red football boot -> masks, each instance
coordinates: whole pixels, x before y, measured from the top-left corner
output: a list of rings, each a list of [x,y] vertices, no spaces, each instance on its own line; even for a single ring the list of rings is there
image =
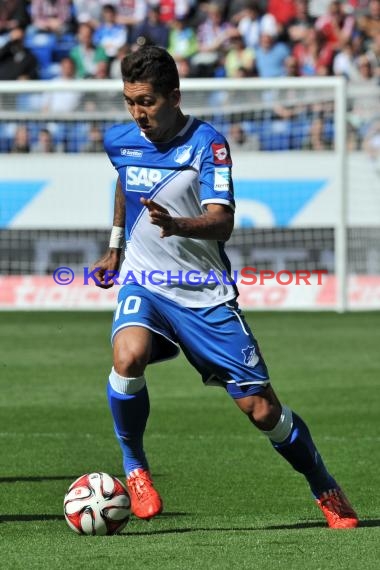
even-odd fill
[[[127,480],[127,485],[130,496],[132,513],[139,518],[149,520],[162,512],[163,506],[162,500],[159,494],[155,489],[149,472],[143,469],[139,468],[129,473]]]
[[[338,489],[332,489],[322,494],[316,502],[322,511],[327,521],[329,527],[335,529],[348,529],[357,527],[359,523],[358,517],[347,499],[341,489],[337,488]]]

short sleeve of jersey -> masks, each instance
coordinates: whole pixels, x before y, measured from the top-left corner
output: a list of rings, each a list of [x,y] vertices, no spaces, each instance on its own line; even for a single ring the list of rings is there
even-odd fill
[[[201,157],[199,178],[200,188],[200,197],[202,206],[209,204],[224,204],[230,206],[233,210],[235,206],[233,188],[232,174],[231,170],[232,164],[228,143],[222,135],[215,132],[215,136],[209,140],[204,149]]]
[[[131,126],[127,124],[115,124],[107,129],[104,134],[103,142],[104,148],[111,162],[116,169],[120,166],[123,159],[123,156],[120,151],[122,146],[129,145],[126,141],[126,136],[128,141],[130,134]]]
[[[115,131],[115,126],[112,126],[105,131],[103,141],[104,148],[107,154],[114,166],[116,165],[112,159],[112,149],[113,135]]]

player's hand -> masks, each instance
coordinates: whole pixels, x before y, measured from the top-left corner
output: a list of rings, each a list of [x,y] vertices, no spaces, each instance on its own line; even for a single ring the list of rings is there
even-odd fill
[[[114,273],[117,279],[121,255],[121,250],[115,249],[110,249],[105,255],[92,265],[91,272],[93,272],[95,285],[101,288],[107,289],[112,287],[114,283],[112,279],[112,273]]]
[[[151,223],[160,227],[161,229],[160,237],[162,238],[171,236],[176,234],[177,228],[177,224],[174,218],[169,214],[168,210],[150,199],[146,199],[141,196],[140,200],[142,204],[147,207],[149,211],[150,219]]]

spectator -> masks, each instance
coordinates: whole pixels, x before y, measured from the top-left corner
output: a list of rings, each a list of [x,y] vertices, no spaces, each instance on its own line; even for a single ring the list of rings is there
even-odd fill
[[[376,77],[379,85],[380,83],[380,31],[374,35],[372,40],[369,45],[369,48],[365,55],[366,55],[371,65],[373,72],[374,77]]]
[[[334,51],[345,45],[347,41],[351,39],[353,35],[355,23],[354,16],[346,14],[343,3],[339,0],[333,0],[329,5],[328,12],[317,19],[315,23],[315,28],[325,36],[327,45],[328,44]]]
[[[310,131],[309,136],[310,136],[309,145],[312,150],[318,151],[329,150],[332,146],[332,141],[326,135],[326,128],[325,130],[326,120],[322,110],[318,112],[315,107],[313,116],[310,127]]]
[[[75,19],[79,24],[84,23],[88,23],[94,30],[100,25],[101,16],[102,4],[99,0],[73,0],[74,14]]]
[[[130,32],[133,27],[138,25],[143,22],[147,14],[148,1],[144,0],[117,0],[114,3],[116,10],[116,22],[123,26],[128,26]]]
[[[228,22],[223,21],[222,11],[218,4],[212,3],[206,6],[207,14],[206,19],[198,28],[197,36],[199,52],[192,60],[194,65],[216,66],[220,56],[220,52],[227,49],[231,37],[239,34],[237,28]]]
[[[197,35],[198,37],[199,48],[201,52],[213,52],[228,47],[230,38],[239,34],[239,32],[235,26],[223,19],[223,13],[219,5],[215,3],[211,3],[207,6],[206,13],[206,20],[199,26]]]
[[[345,77],[350,81],[359,79],[359,75],[357,67],[355,64],[355,56],[353,44],[352,40],[347,40],[340,50],[335,56],[333,62],[333,73],[338,76],[341,75]]]
[[[356,29],[353,36],[351,40],[352,45],[355,58],[360,56],[361,55],[366,51],[364,39],[363,35],[360,33],[358,33],[357,29]]]
[[[43,96],[42,107],[44,111],[55,113],[69,113],[75,110],[79,105],[81,98],[80,92],[73,89],[73,91],[56,91],[48,92]],[[67,56],[60,61],[60,76],[52,81],[74,82],[76,73],[74,61]]]
[[[58,35],[71,31],[73,22],[72,17],[71,4],[71,0],[31,0],[30,4],[31,18],[31,23],[34,31],[37,31],[51,33]]]
[[[289,55],[286,59],[284,63],[285,63],[285,76],[288,77],[299,77],[300,74],[299,71],[298,63],[296,59],[293,55]]]
[[[327,13],[329,5],[331,1],[332,0],[310,0],[309,3],[309,12],[312,17],[317,18]]]
[[[103,137],[103,133],[96,123],[92,124],[88,135],[89,141],[81,148],[81,152],[94,153],[104,152]]]
[[[26,8],[26,4],[24,0],[8,0],[4,2],[0,2],[0,47],[5,44],[8,39],[7,35],[12,29],[19,28],[25,29],[30,20]]]
[[[357,78],[357,82],[360,86],[365,84],[369,85],[371,84],[376,86],[377,82],[370,60],[366,54],[358,57],[355,63],[358,70],[359,74]]]
[[[263,32],[260,36],[260,43],[256,50],[256,57],[255,62],[257,73],[260,77],[279,77],[285,75],[285,62],[290,53],[289,47],[285,43],[277,41],[275,36]]]
[[[308,9],[308,0],[295,0],[296,15],[288,23],[287,28],[287,32],[289,40],[293,45],[303,40],[305,36],[308,29],[313,28],[315,22],[315,18],[310,15]]]
[[[108,60],[102,60],[98,62],[97,63],[94,79],[109,79],[109,64]]]
[[[122,79],[121,70],[121,62],[124,57],[131,51],[131,47],[126,43],[119,48],[116,56],[110,64],[109,70],[109,74],[110,78],[115,79]]]
[[[197,1],[195,0],[155,0],[149,4],[157,5],[160,7],[161,21],[169,25],[177,18],[182,19],[187,19],[192,11],[196,7]]]
[[[231,124],[229,129],[227,138],[229,143],[230,149],[235,152],[238,151],[251,151],[259,149],[259,142],[257,138],[250,137],[245,129],[242,124],[238,123]]]
[[[116,56],[119,48],[127,42],[127,35],[125,26],[117,23],[117,10],[112,4],[105,4],[102,9],[102,16],[101,23],[95,32],[93,38],[94,44],[97,46],[102,46],[107,56],[112,59]]]
[[[380,156],[380,118],[377,118],[372,122],[368,128],[364,137],[363,144],[363,148],[376,168],[376,171],[380,173],[380,162],[379,164]]]
[[[16,129],[11,149],[11,153],[30,153],[30,142],[29,133],[26,125],[19,125]]]
[[[20,28],[14,28],[9,35],[9,40],[0,50],[0,80],[33,79],[38,79],[38,61],[34,55],[24,44],[24,31]]]
[[[267,34],[272,36],[276,36],[278,37],[279,32],[279,28],[278,24],[273,15],[266,13],[261,17],[260,22],[260,35],[263,34]]]
[[[190,59],[178,57],[175,60],[179,75],[180,78],[189,78],[194,77],[194,71],[189,60]]]
[[[358,18],[358,28],[364,36],[365,40],[367,44],[372,39],[380,32],[380,0],[370,0],[367,14],[366,14]]]
[[[377,80],[373,73],[371,63],[366,55],[361,55],[356,62],[359,74],[356,84],[360,92],[354,97],[353,105],[348,114],[348,119],[350,124],[356,131],[359,144],[365,137],[369,127],[372,123],[374,118],[379,114],[379,100],[377,88],[374,90],[370,88],[377,85]]]
[[[292,19],[296,17],[296,9],[295,0],[268,0],[266,9],[267,13],[272,14],[280,26],[280,29],[283,30]]]
[[[237,24],[236,19],[237,15],[253,4],[254,4],[259,11],[261,11],[259,7],[259,3],[255,0],[236,0],[232,2],[225,0],[213,0],[222,8],[225,19],[235,25]]]
[[[137,43],[138,38],[142,37],[148,42],[161,47],[167,48],[169,41],[169,29],[166,23],[160,21],[160,6],[150,6],[148,9],[147,15],[144,21],[134,27],[130,36],[130,43],[132,44]]]
[[[239,32],[243,38],[246,46],[254,49],[259,44],[260,26],[260,13],[256,2],[251,2],[233,15],[232,20],[233,24],[237,26]]]
[[[308,29],[303,40],[295,45],[292,51],[293,56],[296,58],[301,76],[314,76],[319,74],[323,70],[331,70],[334,52],[330,45],[327,44],[324,35],[313,28]]]
[[[101,45],[95,46],[93,42],[93,30],[90,24],[86,23],[83,23],[79,25],[77,37],[78,41],[77,45],[70,50],[70,58],[74,61],[76,69],[76,77],[81,78],[88,78],[95,77],[99,62],[104,62],[108,63],[108,58],[104,49]]]
[[[369,0],[350,0],[346,3],[347,5],[347,12],[352,13],[356,16],[355,17],[363,14],[367,11],[369,2]]]
[[[56,150],[51,132],[46,128],[42,128],[38,134],[38,141],[32,146],[31,151],[34,153],[52,153]]]
[[[192,57],[197,52],[198,46],[197,38],[194,29],[189,24],[186,18],[177,16],[171,24],[169,35],[169,43],[168,50],[175,60],[186,58],[187,59]]]
[[[245,46],[243,38],[240,35],[230,39],[230,47],[225,57],[224,65],[225,71],[227,77],[237,77],[253,75],[254,62],[255,58],[255,53],[253,49]]]

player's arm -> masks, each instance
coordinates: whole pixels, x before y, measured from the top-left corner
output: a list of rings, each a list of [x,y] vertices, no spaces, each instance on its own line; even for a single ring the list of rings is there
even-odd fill
[[[199,216],[193,218],[181,217],[172,217],[167,209],[161,206],[152,200],[141,198],[141,202],[148,208],[151,223],[160,227],[161,231],[160,237],[162,238],[174,235],[190,238],[223,241],[227,241],[232,233],[234,222],[234,213],[231,207],[223,204],[207,204],[205,213]]]
[[[92,270],[96,269],[93,274],[97,281],[95,281],[97,286],[107,289],[113,286],[113,282],[109,279],[111,272],[118,270],[120,263],[122,251],[124,244],[125,220],[125,198],[119,178],[116,185],[114,207],[113,226],[111,234],[109,248],[107,252],[92,266]]]

